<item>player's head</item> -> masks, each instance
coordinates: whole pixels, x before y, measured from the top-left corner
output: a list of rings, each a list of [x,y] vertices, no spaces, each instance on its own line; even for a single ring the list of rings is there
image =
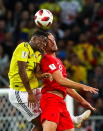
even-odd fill
[[[50,33],[48,33],[48,42],[46,46],[45,51],[47,53],[53,53],[57,51],[58,49],[56,44],[55,37]]]
[[[54,36],[50,33],[42,31],[39,31],[35,32],[35,33],[32,37],[30,41],[30,45],[31,43],[32,48],[42,51],[49,53],[51,53],[56,52],[58,48],[57,47],[56,42]]]
[[[34,50],[44,51],[44,47],[47,45],[48,41],[48,34],[41,31],[36,31],[38,32],[35,32],[31,38],[30,42],[29,42],[31,46]]]

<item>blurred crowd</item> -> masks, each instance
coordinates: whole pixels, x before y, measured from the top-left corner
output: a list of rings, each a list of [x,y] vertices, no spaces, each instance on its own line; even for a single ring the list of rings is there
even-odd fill
[[[56,38],[57,44],[59,48],[57,55],[64,63],[67,69],[69,78],[75,81],[89,85],[99,89],[99,95],[92,95],[88,93],[78,92],[92,104],[96,107],[96,111],[93,115],[103,115],[103,0],[47,0],[49,1],[41,0],[36,0],[38,1],[32,0],[0,0],[0,88],[8,87],[9,83],[7,74],[9,69],[10,60],[13,52],[15,48],[20,42],[24,41],[28,41],[32,34],[38,29],[34,23],[34,14],[40,9],[48,9],[53,13],[54,17],[54,22],[52,26],[49,31],[53,33]],[[76,113],[80,112],[84,108],[76,103]]]

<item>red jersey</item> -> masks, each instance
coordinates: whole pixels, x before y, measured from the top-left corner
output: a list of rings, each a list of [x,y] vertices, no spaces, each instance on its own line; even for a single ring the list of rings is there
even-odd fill
[[[65,78],[66,77],[67,77],[66,69],[65,68],[61,61],[61,60],[56,57],[51,55],[45,54],[42,59],[41,62],[41,67],[42,73],[51,73],[51,74],[56,71],[59,70]],[[44,87],[42,88],[42,92],[43,94],[49,91],[59,91],[63,93],[64,97],[66,96],[66,87],[59,84],[54,80],[50,81],[49,79],[46,79],[42,82],[44,83]]]

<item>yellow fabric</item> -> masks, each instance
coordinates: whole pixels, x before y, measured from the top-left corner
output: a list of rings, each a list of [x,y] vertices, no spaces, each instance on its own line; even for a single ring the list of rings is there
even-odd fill
[[[80,65],[76,66],[72,66],[71,69],[74,71],[72,79],[77,82],[82,82],[87,83],[87,73],[86,68]]]
[[[99,55],[99,57],[97,59],[97,64],[103,65],[103,51],[98,48],[95,48],[97,52]]]
[[[68,70],[69,67],[73,72],[72,76],[70,76],[72,80],[76,81],[77,82],[82,82],[87,83],[87,70],[84,66],[80,65],[72,65],[67,59],[66,61],[65,59],[64,64]]]
[[[74,51],[78,56],[81,61],[82,62],[86,65],[89,70],[91,68],[90,64],[91,66],[90,62],[94,59],[93,53],[94,47],[89,43],[82,43],[78,44],[78,45],[74,47]],[[85,49],[87,53],[87,57],[86,59],[84,53]]]
[[[87,43],[83,43],[81,44],[77,44],[79,45],[75,46],[75,50],[74,48],[76,54],[79,56],[80,60],[84,62],[86,60],[83,53],[85,49],[87,52],[87,58],[88,56],[87,61],[89,61],[93,60],[93,46],[91,44]]]
[[[55,3],[52,3],[46,2],[40,5],[40,9],[47,9],[53,12],[56,12],[57,13],[61,11],[61,6],[60,8],[59,4]]]
[[[12,88],[19,91],[26,91],[26,90],[23,84],[19,74],[18,69],[17,61],[20,61],[27,62],[26,73],[27,73],[31,89],[39,87],[38,86],[38,81],[36,77],[35,78],[34,69],[35,68],[37,63],[39,63],[41,59],[41,55],[39,51],[34,52],[32,48],[31,47],[28,42],[24,42],[20,44],[19,44],[15,50],[12,57],[10,65],[10,69],[8,74],[10,82],[10,88]]]

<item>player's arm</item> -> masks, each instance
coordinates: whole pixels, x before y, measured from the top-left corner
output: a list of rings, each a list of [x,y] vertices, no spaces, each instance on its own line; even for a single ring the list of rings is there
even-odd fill
[[[27,75],[26,70],[27,63],[22,61],[18,61],[18,64],[19,74],[23,84],[24,85],[26,90],[28,93],[32,93],[32,91],[30,87],[29,80]]]
[[[67,94],[74,98],[75,100],[79,102],[82,106],[91,110],[95,111],[96,109],[92,107],[92,105],[88,102],[80,95],[73,89],[68,89],[67,87]]]
[[[31,106],[35,103],[35,97],[34,93],[33,93],[31,88],[30,87],[29,80],[27,75],[26,70],[27,63],[22,61],[18,61],[18,68],[20,77],[25,88],[28,93],[28,105]]]
[[[40,64],[38,63],[37,63],[34,71],[35,75],[38,79],[48,79],[52,80],[52,75],[49,73],[42,73],[40,68]]]
[[[62,73],[58,70],[57,70],[53,72],[52,75],[53,79],[58,83],[61,85],[65,86],[69,88],[77,89],[81,90],[88,91],[95,94],[98,92],[98,89],[94,88],[91,87],[83,84],[78,83],[64,77],[63,77]]]
[[[27,44],[26,46],[24,42],[24,45],[19,45],[16,51],[16,56],[18,67],[19,74],[23,84],[25,88],[28,93],[28,105],[31,106],[35,103],[35,97],[34,93],[33,93],[29,83],[29,80],[26,72],[26,68],[29,55],[29,51],[27,47]]]

